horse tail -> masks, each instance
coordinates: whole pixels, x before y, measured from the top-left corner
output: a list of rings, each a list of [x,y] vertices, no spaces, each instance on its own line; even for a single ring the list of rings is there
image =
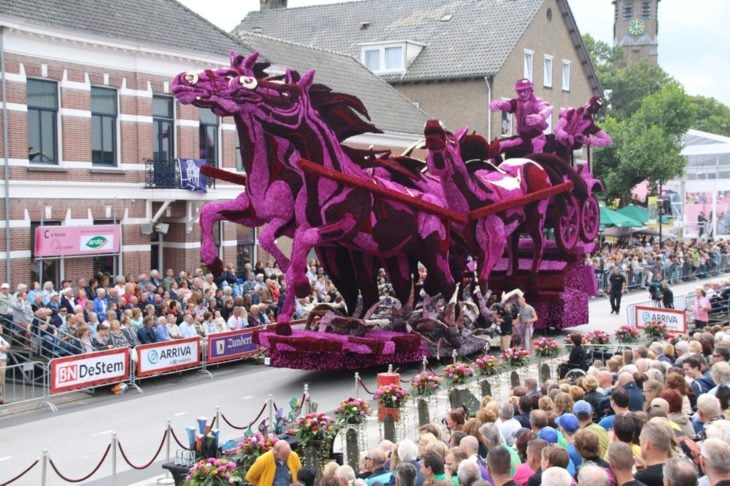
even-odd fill
[[[556,156],[551,154],[537,153],[532,153],[525,157],[539,164],[545,169],[552,184],[556,185],[564,182],[565,175],[574,185],[573,193],[577,196],[579,200],[584,200],[589,196],[590,192],[585,181],[567,162]]]

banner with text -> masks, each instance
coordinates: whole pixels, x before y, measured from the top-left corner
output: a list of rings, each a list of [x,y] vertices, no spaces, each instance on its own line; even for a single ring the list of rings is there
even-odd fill
[[[654,321],[659,322],[665,325],[670,333],[678,333],[685,334],[687,331],[687,323],[686,312],[678,310],[640,306],[635,306],[636,318],[636,327],[643,330],[650,322]]]
[[[153,375],[181,369],[192,368],[200,366],[201,362],[200,351],[200,342],[198,337],[141,345],[135,348],[138,355],[136,376],[140,377]]]
[[[50,390],[52,394],[74,390],[91,388],[102,385],[127,381],[130,375],[129,354],[129,349],[125,348],[95,352],[76,356],[57,358],[50,361]]]
[[[207,362],[212,363],[226,361],[248,357],[258,353],[258,347],[253,341],[253,335],[256,329],[244,329],[242,330],[214,334],[208,335],[208,345]]]
[[[120,249],[121,226],[117,224],[110,225],[74,226],[39,226],[35,228],[35,234],[34,257],[53,257],[86,255],[118,253]]]

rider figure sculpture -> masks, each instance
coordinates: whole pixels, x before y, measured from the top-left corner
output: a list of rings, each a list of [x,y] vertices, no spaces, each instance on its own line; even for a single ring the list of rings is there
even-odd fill
[[[526,79],[520,79],[515,82],[515,90],[518,97],[508,100],[494,100],[489,105],[490,111],[503,111],[516,114],[517,135],[514,139],[500,140],[500,149],[503,150],[519,146],[527,142],[531,143],[533,153],[542,153],[546,143],[546,137],[544,132],[548,127],[548,119],[552,113],[552,106],[546,101],[534,94],[532,81]]]
[[[610,136],[595,124],[594,117],[598,112],[602,105],[601,97],[593,96],[588,101],[583,107],[575,108],[568,108],[561,111],[555,132],[556,140],[563,145],[575,150],[579,149],[584,145],[602,147],[610,146],[612,143]]]

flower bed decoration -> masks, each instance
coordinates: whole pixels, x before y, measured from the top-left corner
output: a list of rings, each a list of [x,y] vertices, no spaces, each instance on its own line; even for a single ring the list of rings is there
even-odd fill
[[[440,386],[441,382],[441,378],[437,375],[430,371],[425,371],[416,375],[412,378],[410,383],[411,387],[411,391],[415,396],[424,397],[430,396],[436,393]]]
[[[190,468],[189,473],[185,478],[184,486],[213,486],[235,484],[241,484],[244,479],[240,472],[236,468],[237,466],[235,462],[224,459],[212,458],[205,460],[200,460],[194,466]]]
[[[462,361],[454,364],[450,364],[444,367],[443,372],[443,377],[452,385],[461,385],[466,384],[469,378],[473,376],[473,369]]]
[[[633,343],[637,341],[639,336],[639,332],[636,328],[626,325],[625,325],[618,328],[615,333],[615,337],[617,342],[622,343]]]
[[[610,344],[610,335],[604,331],[596,330],[590,332],[585,335],[585,337],[590,344],[599,345],[606,344]]]
[[[264,434],[256,432],[251,435],[246,437],[238,444],[236,448],[224,452],[224,454],[234,460],[240,465],[242,470],[247,471],[253,464],[258,457],[264,453],[272,449],[277,439],[273,434]]]
[[[581,336],[581,340],[582,344],[589,344],[590,342],[587,335],[578,333],[570,333],[564,337],[564,342],[569,345],[573,345],[573,341],[572,339],[574,335],[578,335]]]
[[[338,430],[335,425],[335,420],[324,413],[310,413],[297,419],[296,436],[304,448],[312,441],[327,441],[333,439],[336,435]]]
[[[559,355],[560,348],[559,344],[555,339],[551,338],[539,338],[533,341],[533,348],[538,356],[547,357],[551,357]]]
[[[389,384],[378,387],[378,388],[373,397],[377,401],[387,408],[400,408],[403,403],[409,396],[409,392],[404,388],[396,384]]]
[[[656,321],[650,321],[646,326],[643,331],[646,336],[650,338],[657,338],[662,339],[667,336],[668,332],[666,325],[660,322]]]
[[[351,424],[358,425],[364,422],[372,412],[372,407],[364,400],[357,398],[351,397],[341,402],[335,412],[336,421],[342,424]]]
[[[513,347],[508,349],[502,353],[501,357],[504,363],[509,366],[514,367],[526,366],[528,364],[529,360],[530,353],[523,348],[519,347]]]
[[[497,357],[490,355],[484,355],[477,358],[474,363],[480,374],[488,376],[495,374],[500,363],[500,361]]]

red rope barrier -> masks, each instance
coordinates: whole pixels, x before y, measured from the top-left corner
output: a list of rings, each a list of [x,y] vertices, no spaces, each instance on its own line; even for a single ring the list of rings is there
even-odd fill
[[[166,432],[165,432],[160,443],[158,448],[151,460],[143,466],[137,466],[132,463],[126,455],[122,446],[121,442],[118,442],[118,446],[122,457],[127,464],[134,469],[139,470],[143,470],[149,467],[157,458],[162,450],[165,442],[166,436]]]
[[[36,459],[33,463],[19,474],[7,481],[0,484],[0,486],[6,486],[16,481],[26,474],[31,470],[38,464],[40,460]]]
[[[375,394],[369,390],[366,386],[364,382],[360,377],[358,380],[360,385],[365,391],[367,393],[371,395]]]
[[[261,409],[256,418],[251,421],[249,425],[243,426],[237,426],[231,423],[224,414],[221,413],[221,417],[224,422],[229,426],[234,429],[239,430],[244,430],[248,428],[252,424],[256,422],[260,419],[264,412],[266,408],[266,404],[264,404]]]
[[[179,439],[175,433],[174,429],[170,428],[170,431],[173,438],[179,447],[183,449],[188,451],[192,449],[184,445]]]
[[[87,475],[81,478],[77,479],[72,479],[65,476],[59,471],[54,462],[50,457],[49,459],[49,463],[51,467],[59,477],[65,481],[73,483],[79,483],[88,479],[97,472],[105,461],[108,455],[111,448],[111,444],[109,444],[106,449],[101,459],[94,469]]]
[[[214,416],[212,420],[210,425],[210,429],[213,429],[215,426],[217,420],[217,416],[218,415]]]

